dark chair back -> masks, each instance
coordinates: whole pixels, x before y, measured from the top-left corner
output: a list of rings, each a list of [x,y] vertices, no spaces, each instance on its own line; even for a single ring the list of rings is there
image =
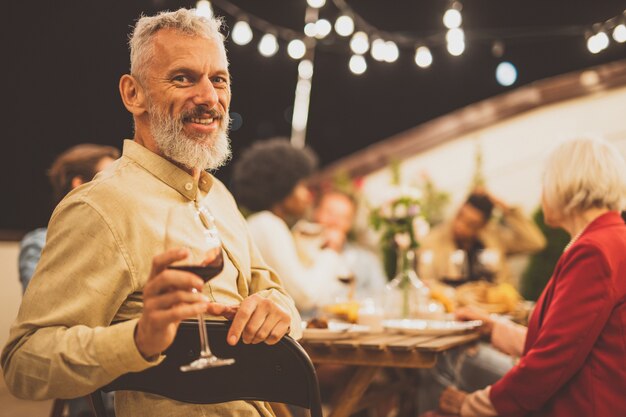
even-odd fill
[[[236,362],[232,365],[191,372],[180,372],[179,367],[190,362],[199,356],[199,335],[197,321],[186,321],[180,324],[174,343],[165,351],[166,358],[161,364],[138,373],[130,373],[123,375],[90,395],[97,417],[107,417],[102,398],[101,391],[108,392],[122,390],[140,391],[160,395],[177,401],[200,404],[209,404],[240,400],[251,400],[284,403],[309,409],[312,417],[322,417],[318,382],[314,368],[308,356],[301,346],[289,336],[285,336],[279,343],[270,346],[264,343],[248,345],[241,342],[235,346],[230,346],[225,342],[230,323],[224,322],[207,321],[206,325],[211,349],[217,356],[225,358],[235,358]]]

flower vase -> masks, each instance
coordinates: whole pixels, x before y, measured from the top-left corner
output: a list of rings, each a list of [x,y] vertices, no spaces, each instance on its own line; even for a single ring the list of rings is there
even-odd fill
[[[419,317],[420,313],[426,306],[430,297],[430,291],[426,285],[419,279],[415,271],[415,252],[411,249],[398,249],[397,256],[397,267],[395,277],[386,285],[385,308],[385,314],[387,318],[394,319],[406,319]]]

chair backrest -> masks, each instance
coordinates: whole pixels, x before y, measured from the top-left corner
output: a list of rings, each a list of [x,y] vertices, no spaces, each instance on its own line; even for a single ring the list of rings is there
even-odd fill
[[[97,417],[106,417],[101,393],[122,390],[140,391],[160,395],[177,401],[200,404],[209,404],[240,400],[252,400],[285,403],[309,409],[312,417],[322,417],[319,389],[316,373],[309,357],[300,345],[289,336],[283,337],[281,341],[274,345],[261,344],[245,344],[241,342],[235,346],[230,346],[225,342],[230,322],[206,321],[211,350],[219,357],[234,358],[236,362],[232,365],[191,372],[180,372],[179,367],[190,362],[199,356],[199,335],[197,321],[186,321],[180,324],[174,343],[165,352],[166,357],[161,364],[138,373],[125,374],[91,394],[92,403]]]

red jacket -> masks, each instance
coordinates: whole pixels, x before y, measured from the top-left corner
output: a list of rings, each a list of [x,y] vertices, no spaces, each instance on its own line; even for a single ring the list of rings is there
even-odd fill
[[[491,388],[490,398],[499,415],[505,417],[531,416],[570,417],[626,417],[626,224],[616,212],[610,212],[599,217],[590,224],[576,242],[561,256],[551,279],[537,303],[536,308],[530,320],[523,356],[516,366]]]

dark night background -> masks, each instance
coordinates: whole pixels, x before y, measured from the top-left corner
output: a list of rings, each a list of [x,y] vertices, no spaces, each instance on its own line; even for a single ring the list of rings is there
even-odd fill
[[[2,159],[0,163],[4,197],[0,215],[0,229],[26,231],[46,224],[50,213],[50,189],[44,174],[54,158],[62,151],[77,143],[88,142],[113,145],[121,148],[122,139],[132,136],[131,118],[122,105],[117,88],[119,77],[128,70],[127,34],[140,13],[150,15],[160,10],[194,6],[196,1],[152,0],[122,1],[67,0],[63,1],[12,1],[4,3],[3,19],[5,103]],[[307,138],[307,142],[319,155],[322,166],[383,139],[458,108],[542,78],[624,58],[626,54],[626,44],[614,44],[596,56],[588,53],[583,36],[562,36],[504,40],[505,52],[502,58],[513,62],[519,70],[518,82],[507,89],[495,83],[494,70],[499,61],[491,53],[491,41],[472,41],[472,33],[505,35],[515,28],[530,32],[559,27],[587,27],[621,13],[626,7],[626,1],[604,0],[499,1],[481,0],[464,0],[463,25],[468,37],[465,53],[459,57],[450,57],[443,47],[433,49],[434,64],[427,70],[419,69],[413,61],[414,50],[401,49],[399,60],[393,64],[379,63],[368,58],[368,71],[359,77],[348,70],[349,53],[346,39],[333,46],[322,44],[317,48]],[[243,115],[243,126],[231,134],[235,159],[254,139],[290,134],[290,115],[297,75],[297,63],[286,55],[285,43],[274,57],[264,58],[256,50],[261,34],[255,31],[255,39],[245,47],[227,43],[233,81],[232,111]],[[347,2],[371,24],[382,30],[409,34],[420,37],[444,32],[441,17],[448,4],[445,0],[411,1],[352,0]],[[304,23],[305,0],[231,0],[240,8],[274,24],[301,31]],[[328,0],[320,15],[334,22],[338,12]],[[229,166],[217,173],[228,184]],[[232,28],[235,17],[226,15],[228,29]],[[215,5],[216,14],[225,14]]]

